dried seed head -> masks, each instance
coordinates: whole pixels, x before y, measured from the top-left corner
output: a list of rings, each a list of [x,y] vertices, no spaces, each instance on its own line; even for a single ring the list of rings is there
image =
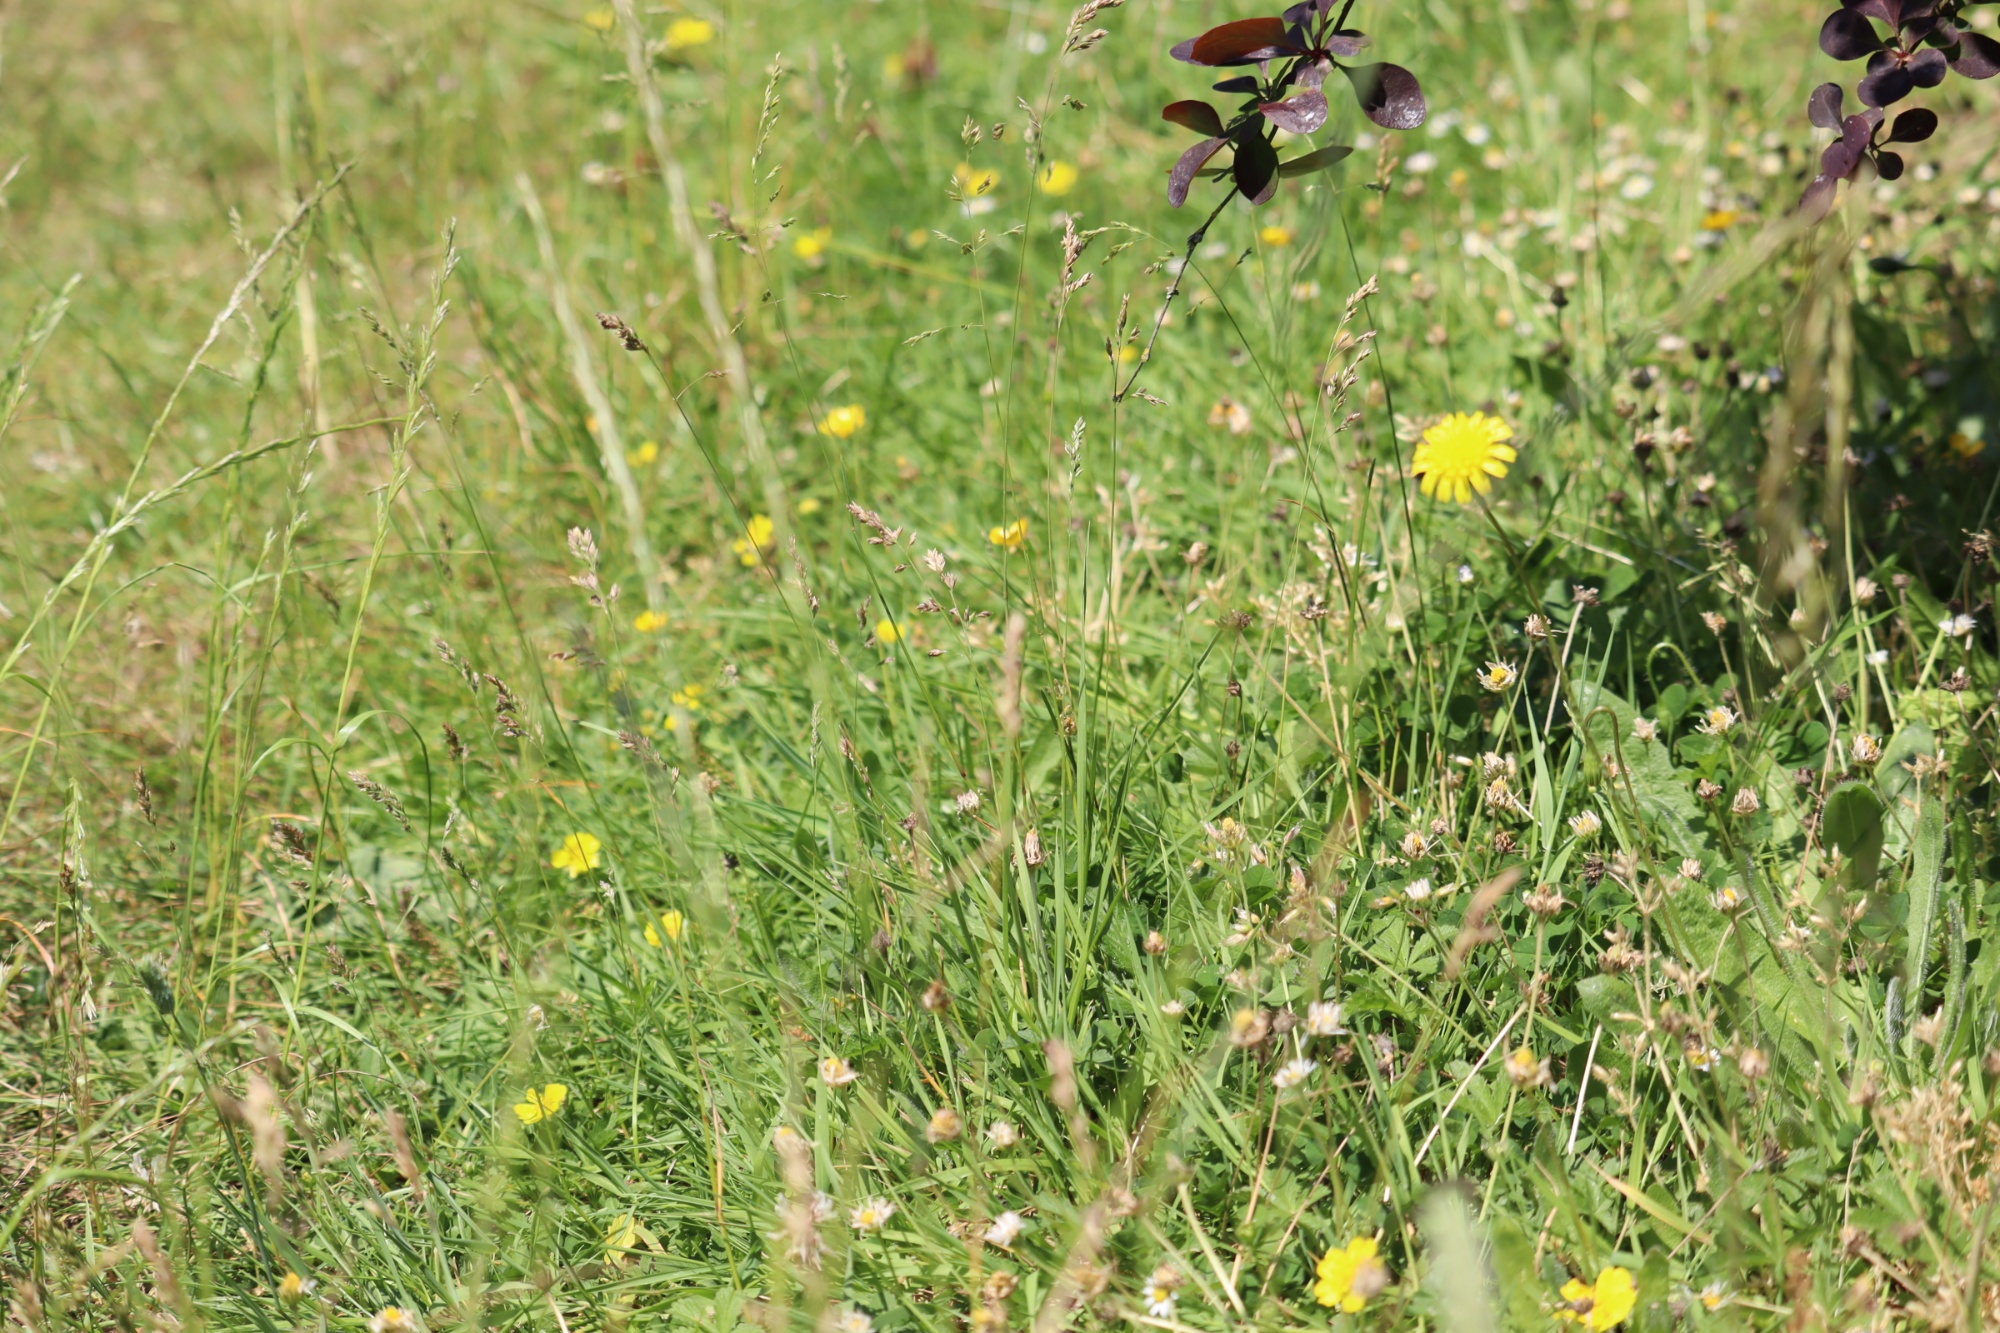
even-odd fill
[[[936,1014],[946,1011],[951,1006],[951,997],[947,987],[942,979],[936,979],[929,984],[921,995],[920,1003],[926,1011]]]
[[[1523,895],[1523,902],[1535,916],[1545,920],[1559,913],[1567,904],[1559,889],[1555,885],[1543,884]]]
[[[1143,946],[1145,952],[1150,955],[1157,956],[1163,955],[1169,948],[1168,940],[1161,931],[1154,930],[1149,932],[1144,941]]]
[[[1733,813],[1739,816],[1747,816],[1757,813],[1761,807],[1761,802],[1753,788],[1745,787],[1738,790],[1732,801],[1731,808]]]
[[[1768,1074],[1770,1067],[1769,1059],[1761,1049],[1754,1046],[1743,1048],[1738,1057],[1739,1072],[1747,1080],[1753,1082],[1760,1080]]]

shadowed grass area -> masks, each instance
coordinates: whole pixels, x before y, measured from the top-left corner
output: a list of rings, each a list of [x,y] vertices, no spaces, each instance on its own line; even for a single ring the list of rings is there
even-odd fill
[[[42,1],[0,12],[1,368],[0,1257],[16,1326],[50,1329],[1156,1329],[1969,1328],[2000,1313],[1989,1231],[2000,1057],[1994,614],[1996,115],[1989,89],[1957,79],[1927,98],[1945,123],[1899,182],[1862,179],[1817,229],[1792,215],[1824,146],[1801,112],[1811,85],[1846,73],[1813,49],[1818,9],[1741,3],[1359,3],[1353,20],[1427,92],[1423,128],[1384,132],[1339,88],[1319,145],[1357,150],[1254,210],[1205,179],[1172,211],[1166,171],[1191,140],[1157,111],[1212,81],[1168,48],[1247,9],[1165,0],[1084,9],[933,3],[510,6]]]

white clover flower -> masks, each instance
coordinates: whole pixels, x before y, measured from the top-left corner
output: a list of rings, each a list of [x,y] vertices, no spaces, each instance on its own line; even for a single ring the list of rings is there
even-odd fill
[[[1596,837],[1602,830],[1601,818],[1593,810],[1585,810],[1571,817],[1566,821],[1573,834],[1580,839],[1587,840]]]
[[[1015,1146],[1020,1140],[1020,1132],[1010,1121],[1000,1120],[992,1123],[986,1131],[986,1138],[992,1147],[1003,1150]]]
[[[987,1243],[1002,1248],[1011,1248],[1026,1228],[1026,1221],[1018,1211],[1008,1210],[995,1217],[989,1225],[984,1236]]]

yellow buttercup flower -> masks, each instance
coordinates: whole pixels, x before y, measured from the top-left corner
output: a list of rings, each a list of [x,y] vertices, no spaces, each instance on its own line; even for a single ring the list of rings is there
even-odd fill
[[[1291,245],[1295,239],[1295,233],[1291,228],[1276,224],[1263,226],[1259,233],[1259,238],[1264,245],[1275,248],[1282,248]]]
[[[886,619],[879,620],[875,628],[876,637],[879,642],[886,645],[898,642],[904,636],[894,620]]]
[[[1375,1237],[1365,1236],[1353,1239],[1346,1247],[1330,1249],[1317,1264],[1314,1296],[1320,1305],[1355,1314],[1362,1311],[1370,1300],[1388,1287],[1391,1275],[1378,1256],[1378,1242]]]
[[[732,548],[745,568],[754,568],[760,563],[762,550],[770,546],[773,540],[775,529],[770,516],[756,513],[747,522],[744,535],[733,542]]]
[[[568,1093],[566,1086],[560,1083],[551,1083],[540,1089],[529,1088],[526,1092],[526,1101],[515,1104],[513,1108],[518,1118],[525,1124],[535,1124],[554,1117],[565,1103]]]
[[[1010,552],[1018,550],[1026,541],[1029,530],[1029,521],[1025,518],[1018,518],[1003,527],[997,526],[989,530],[988,539],[991,544]]]
[[[660,447],[657,441],[647,440],[627,452],[628,463],[634,466],[650,465],[658,459],[660,452]]]
[[[690,683],[674,691],[670,698],[674,706],[690,711],[699,711],[703,705],[703,699],[706,693],[706,687],[697,683]]]
[[[832,228],[822,227],[811,231],[802,233],[794,240],[792,248],[795,256],[803,260],[811,261],[822,257],[829,247],[833,234]]]
[[[1415,453],[1413,470],[1420,478],[1423,495],[1467,504],[1475,491],[1483,496],[1491,490],[1491,479],[1504,477],[1519,454],[1507,441],[1513,438],[1513,430],[1503,419],[1480,412],[1451,414],[1425,431]]]
[[[1721,209],[1708,212],[1701,225],[1704,231],[1715,232],[1724,231],[1738,223],[1743,216],[1738,210]]]
[[[976,168],[969,163],[961,163],[955,172],[953,179],[964,196],[973,197],[986,195],[996,188],[1000,180],[1000,173],[994,168]]]
[[[278,1294],[281,1300],[289,1304],[294,1304],[302,1300],[315,1289],[316,1283],[303,1277],[295,1271],[288,1270],[278,1285]]]
[[[1054,197],[1065,195],[1075,186],[1080,178],[1080,173],[1077,167],[1065,161],[1053,160],[1046,164],[1038,174],[1037,185],[1042,194]]]
[[[1593,1285],[1573,1278],[1561,1288],[1565,1304],[1557,1312],[1563,1319],[1583,1324],[1594,1333],[1604,1333],[1625,1321],[1636,1307],[1636,1284],[1630,1271],[1622,1267],[1613,1266],[1602,1269]]]
[[[823,502],[817,497],[808,496],[800,500],[796,507],[798,513],[802,516],[810,516],[817,513],[823,506]]]
[[[716,37],[716,27],[711,21],[690,17],[682,17],[671,22],[666,30],[664,46],[669,51],[677,51],[707,44]]]
[[[634,629],[641,633],[652,633],[664,628],[669,622],[669,617],[663,612],[649,610],[639,614],[634,620]]]
[[[827,435],[843,439],[851,438],[865,428],[868,414],[863,406],[854,403],[833,408],[819,424],[820,431]]]
[[[686,932],[686,918],[682,912],[676,909],[667,911],[660,917],[658,930],[650,921],[645,928],[644,937],[649,945],[656,948],[663,947],[662,935],[668,940],[679,942]]]
[[[552,856],[549,864],[553,868],[567,871],[572,880],[600,866],[602,842],[590,832],[577,832],[568,836]]]
[[[600,6],[587,11],[583,16],[583,24],[592,30],[601,33],[608,33],[616,26],[617,18],[615,9],[610,6]]]

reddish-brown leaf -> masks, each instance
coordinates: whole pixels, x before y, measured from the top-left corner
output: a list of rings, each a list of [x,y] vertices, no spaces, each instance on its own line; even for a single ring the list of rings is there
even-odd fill
[[[1171,206],[1177,208],[1183,206],[1192,183],[1199,171],[1229,140],[1219,136],[1201,141],[1187,149],[1177,161],[1170,175],[1168,199]]]
[[[1212,105],[1199,99],[1188,99],[1172,103],[1163,109],[1162,118],[1168,122],[1178,125],[1206,136],[1221,136],[1224,132],[1224,125],[1220,115]]]
[[[1221,25],[1210,30],[1194,40],[1188,58],[1194,63],[1212,66],[1248,64],[1293,52],[1286,27],[1281,18],[1267,17],[1241,20]]]

